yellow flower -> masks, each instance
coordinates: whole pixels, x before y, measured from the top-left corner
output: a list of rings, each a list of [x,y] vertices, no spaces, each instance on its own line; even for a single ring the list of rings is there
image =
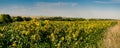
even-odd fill
[[[14,43],[11,45],[15,47],[16,45],[16,43]]]
[[[29,35],[30,33],[30,31],[22,31],[21,34]]]
[[[44,23],[47,24],[49,23],[49,20],[45,20]]]
[[[72,34],[75,39],[76,35],[73,33],[74,34]]]
[[[38,26],[40,25],[39,22],[34,23]]]
[[[54,33],[53,34],[52,32],[51,37],[54,37]]]
[[[57,48],[60,48],[60,43],[58,43],[57,46]]]
[[[79,42],[75,42],[75,45],[79,44],[77,43]]]
[[[31,34],[30,33],[30,31],[28,31],[24,34],[27,35]]]
[[[4,38],[5,36],[5,35],[0,33],[0,38]]]
[[[64,40],[64,37],[62,37],[61,40]]]
[[[31,39],[35,40],[36,39],[36,35],[32,35],[31,38]]]
[[[54,35],[54,33],[51,34],[52,41],[54,41],[55,40]]]
[[[31,39],[36,40],[37,40],[41,37],[37,34],[35,34],[31,36]]]
[[[68,31],[71,33],[72,31],[73,30]]]
[[[5,29],[5,25],[1,30],[3,31]]]

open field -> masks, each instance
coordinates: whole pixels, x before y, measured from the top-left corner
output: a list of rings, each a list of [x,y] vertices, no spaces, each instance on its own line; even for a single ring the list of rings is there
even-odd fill
[[[0,48],[120,48],[120,0],[0,0]]]
[[[34,19],[30,21],[15,22],[1,26],[0,29],[0,47],[4,48],[8,47],[27,48],[97,48],[101,45],[99,43],[101,42],[104,37],[104,35],[109,27],[113,26],[118,22],[114,21],[54,21],[44,20],[46,21],[34,20]]]

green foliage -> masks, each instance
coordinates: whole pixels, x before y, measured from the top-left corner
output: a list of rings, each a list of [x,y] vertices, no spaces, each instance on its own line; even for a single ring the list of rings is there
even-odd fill
[[[0,17],[0,22],[3,23],[7,23],[12,22],[12,20],[9,14],[1,14]]]
[[[30,17],[23,17],[24,22],[25,21],[29,21],[33,19]]]
[[[0,22],[4,22],[3,16],[0,16]]]
[[[13,22],[18,21],[29,21],[33,19],[31,17],[27,17],[15,16],[17,17],[12,17]]]
[[[23,18],[21,16],[17,16],[16,19],[16,21],[23,21]]]
[[[16,22],[9,24],[5,26],[0,27],[0,47],[3,48],[97,48],[97,43],[102,39],[104,32],[107,28],[116,24],[116,22],[114,21],[51,21],[47,20],[43,21],[32,20],[30,21]]]
[[[85,21],[87,19],[81,18],[69,18],[57,17],[49,17],[45,18],[39,18],[39,20],[44,20],[57,21]]]

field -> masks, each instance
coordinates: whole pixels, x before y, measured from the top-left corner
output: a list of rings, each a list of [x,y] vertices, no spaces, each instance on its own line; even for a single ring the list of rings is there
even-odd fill
[[[103,38],[105,33],[109,27],[113,26],[118,23],[115,21],[54,21],[44,20],[46,21],[34,20],[34,19],[30,21],[14,22],[9,24],[5,24],[0,26],[0,48],[13,48],[11,47],[20,48],[98,48],[100,46],[100,42],[101,42]]]

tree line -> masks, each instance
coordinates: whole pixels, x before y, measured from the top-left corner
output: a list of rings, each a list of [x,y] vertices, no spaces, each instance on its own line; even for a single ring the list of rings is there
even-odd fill
[[[97,21],[101,20],[99,21],[104,20],[102,21],[107,20],[114,20],[112,19],[92,19],[78,18],[65,18],[58,16],[60,17],[41,17],[37,18],[39,17],[34,18],[34,19],[41,20],[45,21],[44,20],[57,21],[86,21],[84,20],[92,21],[99,20]],[[32,20],[33,18],[31,17],[27,17],[17,16],[11,16],[8,14],[0,14],[0,23],[7,23],[19,21],[28,21]]]
[[[0,23],[9,23],[17,21],[29,21],[33,19],[31,17],[27,17],[15,16],[11,16],[8,14],[0,14]]]

